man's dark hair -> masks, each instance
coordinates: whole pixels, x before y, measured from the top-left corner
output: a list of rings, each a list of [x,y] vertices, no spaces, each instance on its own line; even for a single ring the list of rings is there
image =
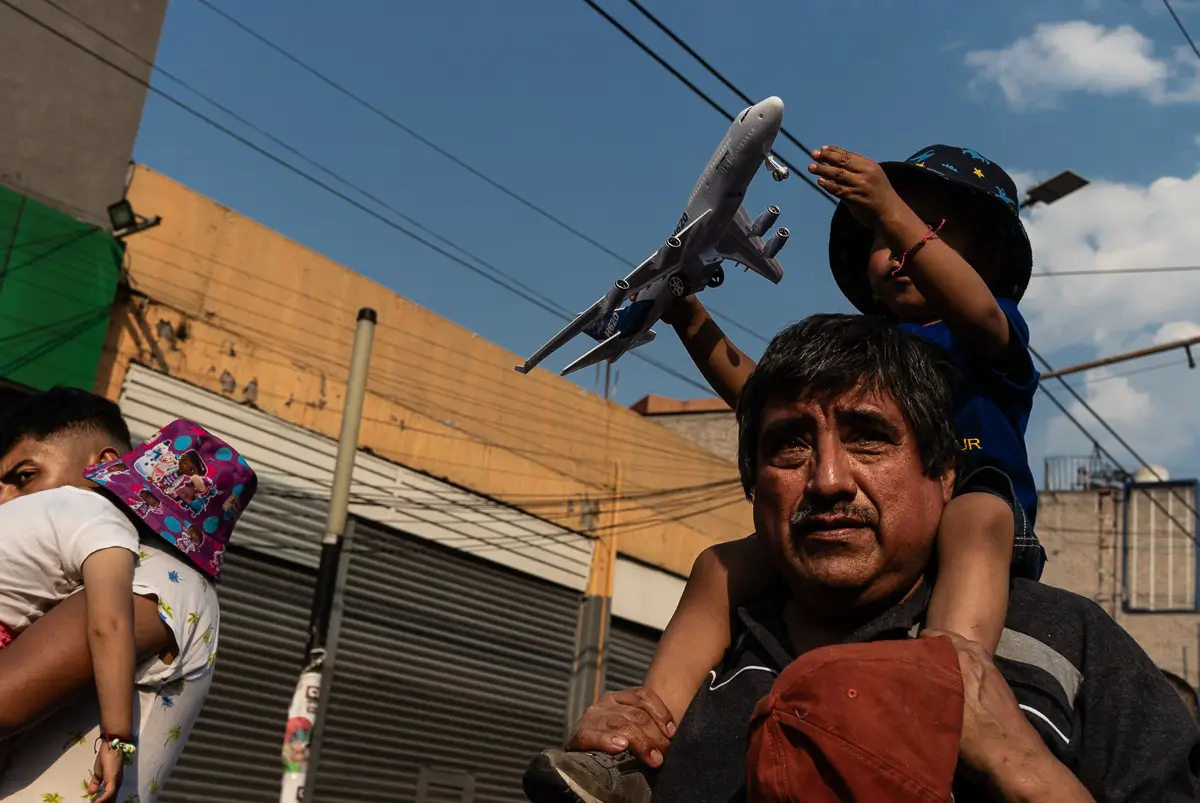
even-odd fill
[[[758,457],[758,443],[764,409],[773,399],[805,397],[824,401],[860,387],[868,391],[884,391],[894,399],[907,422],[918,449],[926,476],[939,477],[954,465],[959,449],[954,427],[954,384],[958,379],[945,351],[914,334],[895,327],[882,316],[819,314],[790,325],[774,337],[740,392],[736,410],[739,427],[738,460],[740,477],[748,499],[753,497]]]
[[[1183,700],[1193,718],[1200,722],[1200,698],[1196,689],[1185,679],[1165,669],[1159,670]]]
[[[80,389],[57,386],[47,391],[33,394],[23,399],[8,410],[0,427],[0,455],[6,454],[17,442],[27,437],[42,440],[69,433],[92,432],[101,433],[111,438],[114,445],[127,451],[131,445],[131,435],[118,405],[108,399]]]

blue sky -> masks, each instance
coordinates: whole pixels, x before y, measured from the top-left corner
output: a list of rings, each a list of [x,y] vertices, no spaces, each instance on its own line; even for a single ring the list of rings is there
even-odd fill
[[[802,3],[696,0],[684,5],[650,0],[647,6],[750,96],[780,95],[786,103],[785,127],[809,147],[835,143],[880,159],[902,158],[933,141],[974,147],[1028,182],[1070,167],[1098,184],[1034,216],[1030,227],[1041,268],[1078,270],[1114,254],[1126,254],[1122,267],[1200,263],[1200,241],[1143,243],[1141,253],[1086,230],[1090,220],[1127,220],[1120,203],[1153,204],[1147,185],[1167,175],[1199,188],[1200,126],[1191,67],[1175,53],[1183,39],[1160,4],[1130,0],[1010,0],[994,4],[833,0]],[[580,1],[430,3],[213,0],[219,5],[451,152],[635,262],[645,256],[671,231],[689,191],[728,124]],[[172,0],[160,46],[159,64],[427,226],[570,308],[584,308],[624,269],[614,259],[556,227],[329,88],[192,0]],[[349,207],[151,94],[134,158],[375,280],[522,356],[543,343],[562,322]],[[851,311],[830,278],[825,248],[831,205],[798,179],[776,185],[765,173],[752,186],[747,205],[752,214],[775,202],[793,235],[781,258],[787,275],[777,288],[751,274],[732,272],[722,289],[703,293],[703,300],[764,336],[813,311]],[[1089,279],[1033,279],[1030,320],[1035,344],[1058,365],[1161,340],[1164,322],[1186,335],[1199,318],[1172,308],[1106,308],[1094,299],[1061,313]],[[1176,427],[1142,427],[1147,399],[1184,384],[1194,399],[1196,372],[1153,371],[1159,381],[1095,376],[1079,386],[1152,460],[1195,475],[1200,417],[1189,411]],[[732,112],[743,105],[621,0],[601,0],[604,6]],[[691,399],[699,390],[628,356],[619,361],[618,401],[629,404],[649,392]],[[1087,453],[1089,444],[1052,419],[1053,408],[1040,399],[1030,431],[1031,460],[1039,472],[1044,453]],[[667,327],[645,352],[700,380]],[[1200,299],[1200,286],[1187,274],[1134,279],[1167,295]],[[1200,35],[1200,7],[1177,0],[1182,20]],[[154,84],[211,113],[204,104],[162,77]],[[739,345],[756,356],[765,343],[729,327]],[[579,341],[550,359],[555,370],[587,345]],[[777,148],[794,163],[808,164],[803,154],[781,139]],[[1114,285],[1104,299],[1119,300],[1131,285]],[[585,370],[579,382],[591,390],[596,375]],[[1184,411],[1168,403],[1155,420]]]

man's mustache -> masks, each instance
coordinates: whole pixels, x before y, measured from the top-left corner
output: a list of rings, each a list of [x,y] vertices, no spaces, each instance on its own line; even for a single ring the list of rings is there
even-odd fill
[[[820,505],[806,504],[799,507],[791,516],[789,522],[793,528],[804,528],[809,525],[809,521],[813,516],[848,518],[853,520],[867,527],[875,527],[878,523],[878,513],[871,506],[845,502],[839,502],[831,505]]]

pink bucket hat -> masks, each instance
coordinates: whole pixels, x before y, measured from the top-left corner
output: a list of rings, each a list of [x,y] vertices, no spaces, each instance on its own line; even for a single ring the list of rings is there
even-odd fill
[[[188,558],[202,573],[220,582],[224,553],[238,519],[257,490],[257,477],[246,461],[230,446],[195,423],[180,419],[171,423],[119,460],[93,466],[85,471],[84,477],[102,486],[124,503],[138,517]]]

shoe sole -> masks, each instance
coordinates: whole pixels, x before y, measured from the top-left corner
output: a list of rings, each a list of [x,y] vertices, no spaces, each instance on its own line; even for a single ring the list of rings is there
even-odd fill
[[[536,757],[523,777],[523,789],[527,798],[534,803],[606,803],[577,786],[571,779],[557,769],[548,756],[543,754]]]

